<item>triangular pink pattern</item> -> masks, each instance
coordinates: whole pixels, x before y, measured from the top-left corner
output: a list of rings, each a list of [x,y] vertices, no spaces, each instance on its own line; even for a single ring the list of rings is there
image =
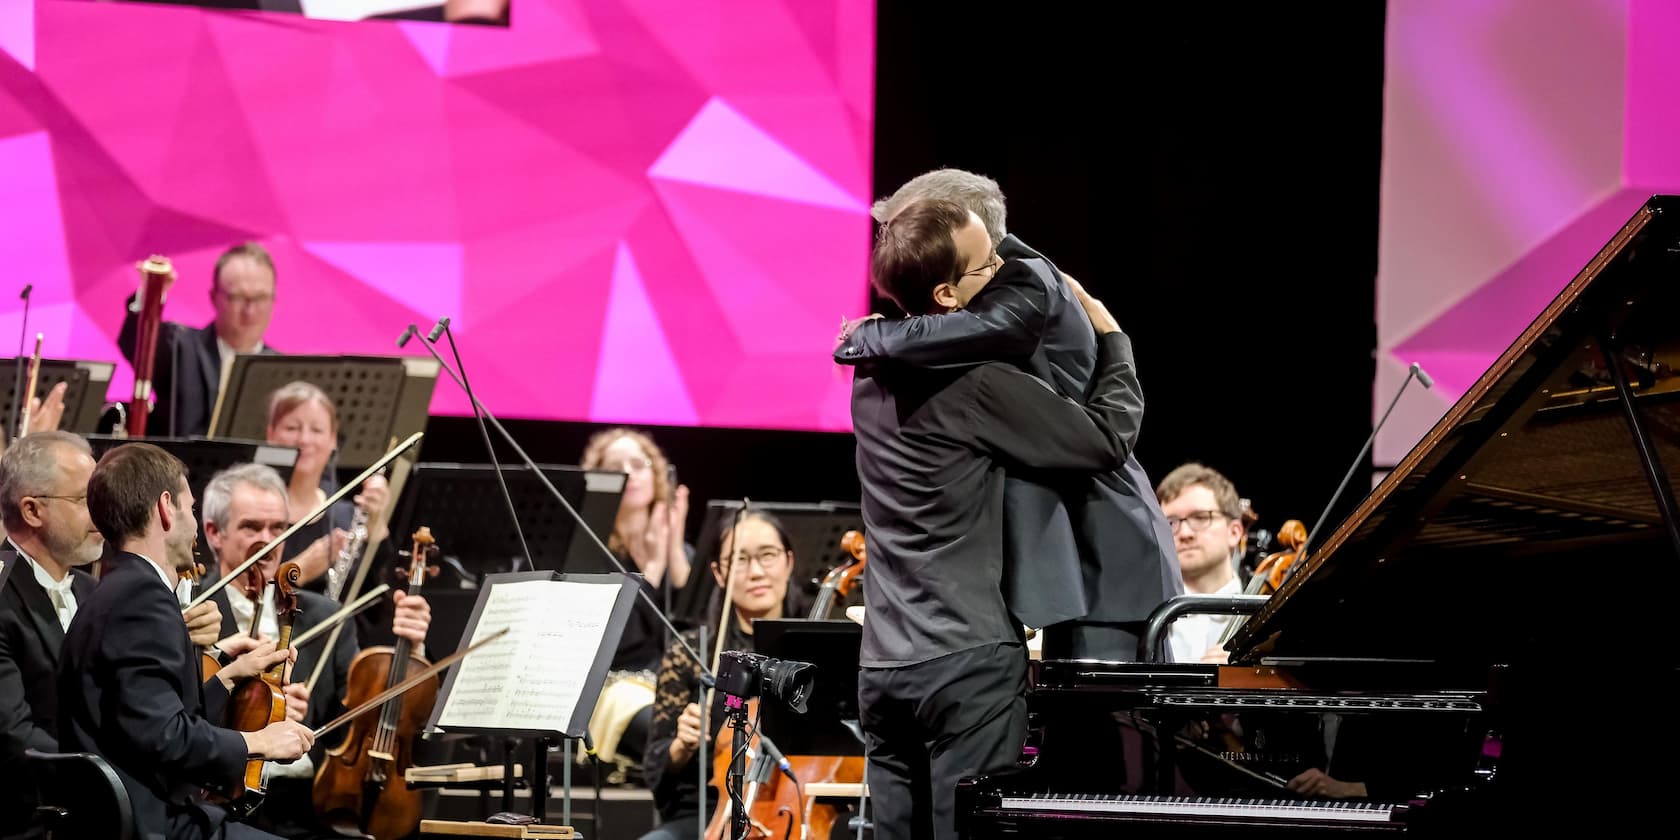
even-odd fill
[[[454,26],[431,22],[399,21],[397,26],[413,45],[416,51],[439,77],[445,75],[450,33],[456,30]]]
[[[649,300],[629,248],[619,246],[613,271],[612,293],[606,317],[598,368],[599,375],[589,418],[601,422],[622,422],[634,417],[635,422],[674,425],[693,425],[697,418],[660,323]]]
[[[380,291],[418,312],[433,318],[449,316],[457,334],[467,329],[470,322],[462,315],[462,247],[456,243],[393,242],[389,243],[342,242],[303,242],[302,247],[363,283]]]
[[[868,208],[859,197],[851,195],[721,100],[715,98],[708,102],[648,172],[655,178],[709,185],[781,199],[862,212]]]
[[[0,52],[8,55],[30,71],[35,69],[34,3],[30,0],[0,3]]]
[[[45,131],[0,139],[0,220],[0,254],[4,254],[8,272],[19,284],[30,283],[36,286],[35,304],[71,300],[71,270],[64,232],[50,139]]]

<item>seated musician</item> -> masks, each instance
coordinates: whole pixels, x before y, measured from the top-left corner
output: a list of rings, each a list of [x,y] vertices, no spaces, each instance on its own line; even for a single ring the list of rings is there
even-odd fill
[[[128,793],[139,832],[144,837],[191,838],[264,838],[273,836],[228,820],[226,810],[205,798],[204,789],[227,791],[240,788],[248,757],[287,762],[303,756],[314,742],[311,729],[294,720],[281,720],[256,731],[241,732],[219,726],[232,685],[291,657],[268,643],[245,653],[201,683],[199,654],[183,624],[176,595],[181,571],[193,567],[192,547],[198,531],[184,465],[164,450],[142,442],[114,447],[101,458],[89,478],[86,501],[93,523],[116,552],[100,581],[80,607],[65,634],[58,673],[59,743],[61,751],[96,753],[112,766]]]
[[[0,813],[0,836],[31,836],[26,830],[35,802],[25,763],[25,749],[57,753],[58,705],[55,673],[64,631],[93,590],[96,580],[83,569],[99,558],[106,544],[90,520],[86,503],[87,483],[95,464],[87,441],[68,432],[40,431],[23,438],[0,457],[0,517],[7,525],[8,538],[0,552],[0,563],[17,564],[0,593],[0,757],[0,788],[10,792]],[[195,646],[213,643],[221,620],[215,604],[204,604],[189,613],[188,628]]]
[[[223,376],[231,366],[235,353],[275,353],[263,342],[275,301],[275,271],[272,257],[260,244],[249,242],[228,248],[217,260],[209,293],[216,314],[213,323],[200,329],[172,322],[160,323],[153,370],[153,388],[156,398],[147,432],[155,435],[186,436],[207,434]],[[117,346],[132,365],[138,337],[140,308],[137,294],[130,296]],[[165,296],[177,278],[172,270],[164,284]]]
[[[1233,484],[1219,472],[1198,463],[1187,463],[1170,472],[1154,490],[1174,539],[1182,578],[1186,593],[1236,595],[1243,590],[1235,569],[1246,529],[1242,519],[1242,503]],[[1221,642],[1236,616],[1227,614],[1192,614],[1179,617],[1170,628],[1171,657],[1178,662],[1204,662],[1224,664],[1229,658]]]
[[[691,571],[692,548],[683,540],[688,506],[688,488],[673,484],[667,457],[646,433],[626,428],[609,428],[590,437],[579,463],[586,469],[625,472],[627,479],[608,546],[630,572],[642,574],[642,586],[649,596],[668,611],[672,594],[686,585]],[[641,760],[652,714],[655,674],[668,641],[664,625],[640,600],[627,620],[607,681],[591,721],[590,730],[602,760],[617,764],[612,781],[622,781]]]
[[[1144,622],[1158,605],[1182,591],[1168,533],[1144,471],[1128,449],[1121,466],[1065,487],[1053,487],[1022,474],[1011,474],[1005,485],[1006,548],[1005,591],[1011,611],[1027,626],[1044,628],[1043,657],[1133,660]],[[855,365],[889,362],[925,369],[955,368],[999,360],[1014,364],[1072,400],[1083,401],[1094,378],[1098,348],[1089,320],[1056,266],[1005,231],[1006,201],[995,180],[961,170],[941,169],[917,176],[871,210],[876,221],[887,222],[914,202],[931,199],[951,201],[980,217],[992,244],[997,275],[951,312],[914,313],[906,319],[868,319],[846,326],[833,357],[837,363]]]
[[[270,394],[266,438],[268,443],[297,447],[298,456],[285,497],[290,510],[300,516],[312,510],[339,488],[333,466],[339,439],[336,406],[320,388],[307,382],[293,381]],[[370,522],[368,539],[375,545],[383,544],[389,534],[380,516],[389,500],[389,484],[383,476],[375,475],[364,482],[360,493],[347,502],[342,500],[295,534],[289,542],[302,548],[292,559],[301,565],[305,582],[318,591],[325,586],[325,575],[343,549],[358,508]]]
[[[800,591],[788,585],[795,558],[783,528],[774,515],[757,510],[746,515],[733,527],[725,529],[710,568],[720,587],[709,609],[708,649],[699,653],[710,658],[716,648],[716,629],[723,616],[722,593],[733,574],[733,590],[722,645],[723,650],[752,650],[752,620],[805,614]],[[662,824],[642,840],[691,840],[699,836],[697,771],[693,764],[699,751],[702,734],[701,708],[697,698],[700,668],[680,645],[672,644],[665,653],[659,676],[658,693],[643,766]],[[724,720],[722,695],[715,695],[703,730],[715,737]],[[684,633],[684,639],[698,650],[699,631]],[[708,801],[715,804],[716,793],[708,794]]]
[[[248,557],[252,547],[273,540],[290,522],[286,486],[276,471],[264,465],[244,464],[221,471],[206,485],[203,506],[205,535],[218,563],[210,578],[229,574]],[[329,662],[311,691],[303,686],[323,654],[325,638],[298,650],[285,690],[299,720],[312,728],[320,727],[344,711],[342,704],[349,667],[359,649],[355,621],[345,622]],[[311,837],[323,833],[315,824],[310,797],[315,768],[314,756],[306,755],[293,763],[272,765],[267,798],[254,823],[284,837]],[[279,635],[272,595],[264,590],[250,591],[239,580],[220,590],[212,599],[222,605],[224,645],[251,633],[251,618],[260,598],[263,607],[256,637],[263,641]],[[408,596],[399,590],[393,596],[395,606],[390,632],[423,647],[431,609],[422,596]],[[300,591],[293,631],[295,636],[319,625],[338,609],[338,604],[315,592]],[[284,546],[264,558],[257,566],[262,581],[271,581],[283,560]],[[330,745],[323,743],[315,756]]]

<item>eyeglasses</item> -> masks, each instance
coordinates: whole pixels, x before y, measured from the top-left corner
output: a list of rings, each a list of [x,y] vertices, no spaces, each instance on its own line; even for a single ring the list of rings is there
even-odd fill
[[[634,473],[651,469],[652,461],[643,457],[632,457],[620,463],[607,462],[602,464],[601,469],[607,471],[622,471],[626,473]]]
[[[978,268],[964,272],[960,277],[964,278],[989,271],[994,274],[1002,266],[1003,262],[1002,258],[994,251],[986,263]]]
[[[231,293],[217,287],[214,292],[227,300],[235,307],[259,307],[271,304],[275,298],[273,292],[262,293],[254,295],[243,295]]]
[[[784,548],[775,546],[770,546],[753,553],[742,552],[734,555],[732,566],[736,573],[741,573],[750,568],[750,564],[755,561],[761,569],[768,571],[779,567],[787,557],[787,553]]]
[[[1187,524],[1191,532],[1198,532],[1204,530],[1213,522],[1215,517],[1225,517],[1222,512],[1215,510],[1203,510],[1192,512],[1183,517],[1167,516],[1166,521],[1170,532],[1176,533],[1180,524]]]
[[[68,501],[73,504],[84,505],[86,501],[86,494],[72,496],[64,495],[36,495],[32,498],[41,499],[55,499]]]

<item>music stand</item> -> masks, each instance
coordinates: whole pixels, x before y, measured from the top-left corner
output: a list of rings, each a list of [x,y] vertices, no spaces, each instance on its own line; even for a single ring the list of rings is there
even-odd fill
[[[269,395],[292,381],[306,381],[322,389],[334,402],[339,432],[338,466],[360,470],[374,463],[397,442],[425,429],[429,405],[439,368],[435,359],[394,356],[311,356],[264,354],[237,354],[215,403],[208,438],[259,439],[266,437]]]
[[[466,659],[450,670],[439,691],[427,729],[534,739],[532,792],[533,814],[539,824],[546,819],[548,745],[561,739],[583,739],[640,585],[625,574],[563,575],[553,571],[487,575],[460,642],[470,645],[504,628],[510,628],[509,637]],[[564,810],[570,819],[570,765],[568,761]]]
[[[789,578],[790,586],[799,585],[811,593],[830,569],[851,562],[852,558],[839,545],[847,530],[863,530],[861,511],[859,505],[835,502],[800,503],[752,501],[751,510],[773,513],[785,528],[796,562]],[[740,500],[713,500],[708,504],[696,546],[695,561],[697,568],[704,568],[717,558],[721,534],[734,523],[742,504]],[[712,574],[691,575],[688,585],[678,592],[672,612],[692,623],[700,622],[713,595],[718,588]]]
[[[769,697],[759,698],[760,726],[785,755],[824,755],[863,756],[863,745],[853,728],[859,719],[858,678],[862,626],[847,620],[758,619],[753,622],[754,652],[775,658],[810,663],[816,666],[813,688],[805,714],[797,713]]]
[[[95,431],[105,404],[104,399],[109,387],[115,367],[114,363],[97,361],[49,359],[43,358],[40,365],[36,398],[43,398],[60,381],[69,383],[64,398],[64,412],[59,429],[87,435]],[[17,359],[0,359],[0,422],[0,429],[5,429],[8,439],[16,427],[16,418],[12,411],[15,396],[19,386]],[[24,375],[27,376],[27,358],[24,364]]]
[[[86,435],[96,459],[102,457],[106,451],[122,444],[140,442],[155,445],[176,456],[186,465],[188,486],[194,499],[202,503],[205,487],[216,473],[233,466],[245,463],[259,463],[272,467],[280,474],[282,481],[289,481],[298,453],[297,448],[250,440],[211,440],[200,438],[154,438],[132,439],[101,435]],[[200,539],[194,547],[195,556],[209,568],[214,568],[217,561],[210,551],[207,539]],[[200,515],[201,537],[204,517]]]

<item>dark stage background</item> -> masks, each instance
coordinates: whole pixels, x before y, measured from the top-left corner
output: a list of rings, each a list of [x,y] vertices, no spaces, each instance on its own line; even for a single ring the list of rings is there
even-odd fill
[[[1314,521],[1371,430],[1374,287],[1381,127],[1384,5],[1377,3],[1115,5],[1024,3],[992,15],[973,5],[886,1],[879,6],[875,185],[878,196],[926,169],[954,165],[998,178],[1010,201],[1010,229],[1094,289],[1133,337],[1148,407],[1137,456],[1155,480],[1183,461],[1197,459],[1228,474],[1274,530],[1286,517]],[[696,511],[710,498],[750,496],[759,501],[857,500],[852,436],[730,429],[654,428],[653,433],[693,491]],[[574,464],[595,425],[507,421],[510,430],[538,460]],[[428,460],[483,461],[482,447],[471,418],[433,417],[423,456]],[[1364,466],[1338,510],[1349,511],[1371,482]],[[468,368],[505,362],[474,357],[466,346]],[[512,417],[518,406],[491,406]],[[690,515],[691,538],[701,517]]]

